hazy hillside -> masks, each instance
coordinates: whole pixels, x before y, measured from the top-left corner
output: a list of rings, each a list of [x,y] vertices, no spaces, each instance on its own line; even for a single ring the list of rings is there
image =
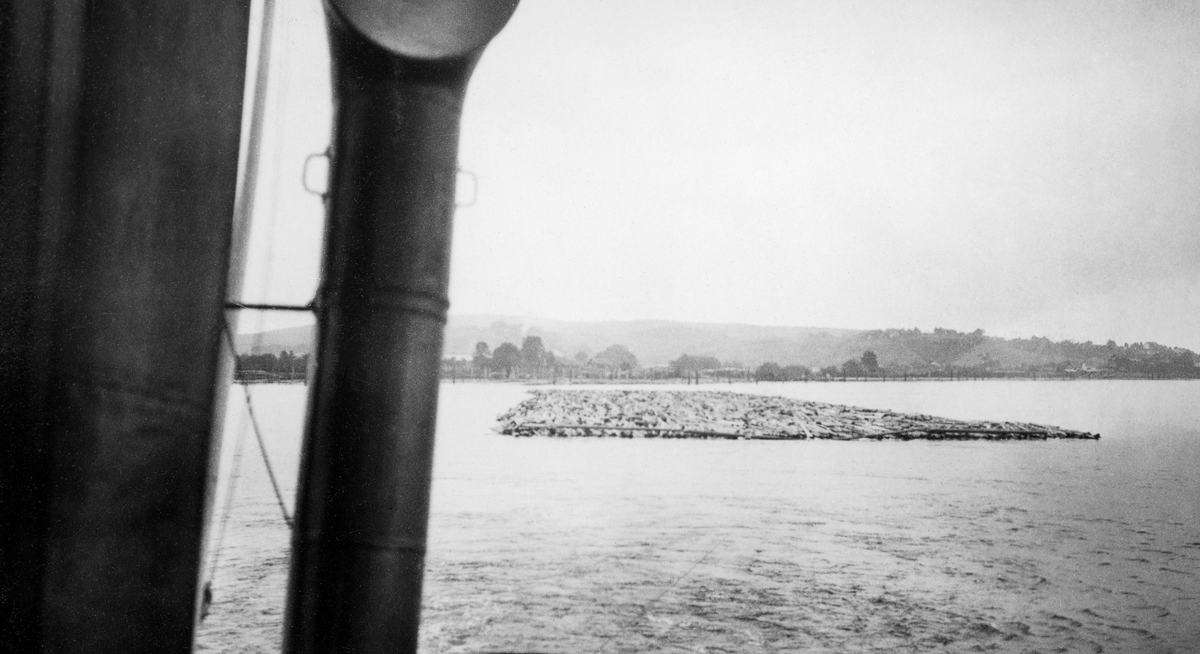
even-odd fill
[[[892,329],[861,332],[843,342],[840,352],[848,359],[867,350],[875,351],[880,367],[895,372],[920,372],[952,369],[999,373],[1018,372],[1092,371],[1126,375],[1193,377],[1200,375],[1199,358],[1190,350],[1151,343],[1118,344],[1112,341],[1102,344],[1087,342],[1061,341],[1055,342],[1043,337],[1014,339],[986,336],[982,330],[966,333],[943,329],[926,332],[915,330]],[[827,365],[835,365],[840,362],[832,361]]]
[[[503,316],[451,316],[447,324],[444,351],[447,355],[470,355],[478,342],[486,342],[492,350],[507,341],[519,346],[525,336],[540,336],[547,348],[560,356],[573,357],[581,350],[591,355],[615,344],[625,345],[636,355],[642,365],[662,365],[684,353],[714,356],[724,361],[737,360],[749,364],[775,358],[788,360],[809,358],[815,354],[831,361],[841,355],[846,339],[862,332],[854,330],[805,327],[778,327],[737,324],[715,324],[662,321],[594,322],[571,322]],[[240,353],[276,353],[286,350],[299,354],[311,351],[312,327],[297,327],[237,336],[236,343]]]
[[[800,356],[829,342],[847,338],[860,332],[852,330],[805,327],[774,327],[737,324],[714,324],[661,321],[597,322],[570,322],[543,320],[523,322],[519,318],[453,317],[448,324],[444,351],[448,354],[471,354],[477,342],[486,342],[492,350],[504,342],[511,342],[519,346],[523,337],[531,335],[541,337],[546,348],[570,359],[581,351],[591,355],[615,344],[624,345],[637,356],[641,365],[663,365],[685,353],[714,356],[723,361],[736,360],[748,363],[764,360],[775,355]]]
[[[880,367],[896,373],[962,369],[998,372],[1011,371],[1096,370],[1132,374],[1193,376],[1197,359],[1191,351],[1152,343],[1136,344],[1053,342],[1046,338],[1010,339],[988,336],[981,330],[967,333],[944,329],[922,332],[914,329],[860,330],[671,322],[667,321],[571,322],[499,316],[452,316],[447,324],[444,354],[470,357],[477,342],[486,342],[491,350],[508,341],[519,347],[526,336],[540,336],[546,348],[562,359],[574,359],[580,351],[589,357],[616,343],[627,347],[643,366],[663,365],[683,354],[715,357],[724,363],[752,367],[768,361],[784,365],[801,365],[816,369],[839,365],[862,356],[867,349],[876,353]],[[238,336],[237,345],[240,353],[276,353],[287,349],[298,355],[311,351],[312,327],[299,327]]]
[[[304,326],[267,331],[255,334],[238,334],[235,339],[235,344],[239,354],[278,354],[283,351],[288,350],[297,355],[311,352],[314,332],[314,325]]]

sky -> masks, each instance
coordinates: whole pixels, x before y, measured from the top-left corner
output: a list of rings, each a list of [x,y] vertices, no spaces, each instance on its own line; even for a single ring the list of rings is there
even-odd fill
[[[501,314],[569,320],[672,320],[850,328],[943,327],[1001,335],[1164,343],[1200,350],[1200,138],[1200,3],[1138,1],[640,1],[523,0],[509,24],[486,50],[468,89],[460,149],[463,195],[475,198],[455,214],[450,296],[452,314]],[[305,156],[326,149],[332,117],[322,16],[316,2],[278,2],[262,162],[243,296],[248,301],[303,303],[313,296],[319,272],[323,211],[320,198],[303,190]],[[283,326],[298,316],[247,317],[241,331]],[[321,185],[321,168],[307,170],[310,185]]]

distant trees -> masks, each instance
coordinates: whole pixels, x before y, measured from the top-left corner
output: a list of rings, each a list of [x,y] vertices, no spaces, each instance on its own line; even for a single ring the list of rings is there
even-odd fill
[[[684,377],[697,372],[707,370],[716,370],[721,368],[721,363],[717,358],[710,356],[691,356],[685,353],[668,364],[670,368],[672,375],[676,377]]]
[[[872,350],[865,350],[859,359],[848,359],[839,366],[829,366],[820,370],[820,375],[831,377],[862,377],[870,375],[877,375],[885,371],[879,365],[877,354]]]
[[[806,366],[796,365],[781,366],[774,362],[766,362],[758,367],[755,371],[754,375],[755,381],[777,381],[781,382],[796,381],[806,381],[809,377],[810,371]]]
[[[1155,343],[1135,344],[1140,347],[1140,353],[1132,348],[1126,348],[1126,353],[1112,357],[1111,361],[1128,372],[1141,376],[1147,376],[1153,378],[1193,378],[1200,377],[1200,368],[1196,366],[1197,358],[1193,352],[1182,348],[1172,348]]]
[[[236,359],[235,376],[240,379],[302,379],[306,378],[309,353],[297,356],[293,351],[284,350],[277,355],[272,353],[239,355]]]
[[[875,330],[862,333],[854,342],[873,354],[885,353],[883,362],[876,356],[876,369],[872,370],[867,359],[859,358],[859,364],[868,374],[878,374],[885,367],[902,367],[910,371],[939,372],[961,361],[965,357],[978,356],[980,347],[994,339],[987,337],[981,328],[968,333],[937,327],[931,333],[915,329],[900,329]]]
[[[495,349],[492,355],[492,368],[498,371],[503,371],[506,378],[511,377],[513,370],[521,363],[521,352],[513,343],[505,342]]]
[[[776,362],[767,362],[760,365],[755,372],[755,381],[783,381],[783,370]]]
[[[591,360],[596,364],[614,371],[631,371],[638,367],[637,358],[625,346],[614,344],[598,354]]]
[[[473,360],[456,357],[451,357],[442,359],[441,372],[443,378],[448,377],[455,380],[461,378],[465,379],[473,376],[473,373],[478,374],[478,371]]]
[[[522,338],[520,348],[510,341],[502,342],[493,352],[485,341],[476,342],[472,357],[468,360],[464,358],[456,360],[452,357],[443,360],[442,370],[445,376],[477,377],[497,374],[507,378],[544,378],[548,376],[607,377],[622,373],[631,373],[639,368],[636,356],[623,345],[613,345],[594,357],[589,357],[586,349],[582,349],[573,357],[560,359],[548,349],[541,336],[531,335]]]
[[[546,352],[542,339],[538,336],[526,336],[523,341],[520,349],[521,363],[530,368],[540,367]]]
[[[638,361],[635,355],[622,345],[613,345],[591,358],[586,348],[582,348],[572,357],[560,359],[546,347],[541,336],[531,335],[523,338],[519,348],[511,342],[504,342],[488,355],[487,344],[483,342],[477,343],[473,362],[476,368],[487,369],[494,373],[502,373],[505,378],[536,378],[570,376],[583,378],[609,377],[638,370]]]
[[[448,376],[464,370],[463,376],[486,376],[591,379],[605,378],[686,379],[691,381],[742,380],[802,381],[814,378],[906,377],[966,378],[1016,376],[1066,376],[1144,378],[1200,378],[1200,357],[1190,350],[1151,343],[1139,343],[1052,341],[1046,338],[1010,339],[988,336],[981,330],[963,332],[941,328],[924,332],[917,329],[880,330],[853,334],[842,341],[814,338],[818,345],[811,352],[801,349],[780,359],[770,354],[775,346],[756,349],[761,354],[745,363],[732,359],[723,361],[714,356],[684,353],[663,365],[644,367],[630,349],[623,345],[613,345],[594,355],[585,347],[571,345],[570,355],[557,355],[549,350],[547,336],[526,332],[514,341],[506,341],[493,351],[487,346],[494,338],[476,343],[473,355],[445,368]],[[282,353],[270,361],[241,356],[238,369],[266,371],[296,370],[296,378],[303,377],[307,362],[290,362],[291,353]],[[849,352],[860,352],[857,357],[837,362]],[[822,367],[801,365],[797,360]]]
[[[483,372],[489,370],[492,364],[490,348],[487,343],[483,341],[476,343],[472,362],[474,367],[477,372]]]
[[[1190,350],[1153,343],[1119,344],[1112,340],[1098,342],[1054,341],[1044,337],[1016,338],[1012,339],[987,336],[982,329],[966,332],[936,327],[932,332],[898,329],[864,332],[855,338],[855,344],[867,346],[857,361],[844,361],[832,375],[849,377],[891,375],[949,377],[1064,376],[1075,377],[1200,378],[1200,356]]]
[[[553,354],[547,351],[540,336],[526,336],[523,341],[520,352],[520,359],[522,366],[528,374],[539,375],[542,368],[553,366],[555,362]]]
[[[807,367],[799,365],[789,365],[782,368],[782,381],[806,381],[809,377],[810,372]]]

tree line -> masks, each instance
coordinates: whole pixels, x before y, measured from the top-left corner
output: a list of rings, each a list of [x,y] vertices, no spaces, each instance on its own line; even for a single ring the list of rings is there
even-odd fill
[[[1046,337],[1006,338],[986,336],[981,328],[967,333],[939,328],[928,333],[917,329],[893,329],[864,332],[857,340],[863,345],[888,354],[889,366],[887,374],[934,375],[971,375],[984,377],[1089,376],[1133,378],[1194,378],[1200,375],[1196,364],[1200,357],[1188,349],[1147,342],[1117,344],[1113,339],[1102,344],[1089,341],[1077,342],[1072,340],[1054,341]]]
[[[270,353],[238,355],[236,358],[235,379],[239,381],[259,381],[302,380],[307,378],[308,361],[310,357],[308,353],[297,355],[288,349],[277,354]]]
[[[868,349],[858,358],[849,359],[839,366],[828,366],[815,370],[803,365],[794,365],[781,366],[774,362],[763,363],[755,370],[754,377],[755,381],[807,381],[815,379],[879,377],[887,375],[887,371],[880,367],[876,353]]]
[[[942,328],[925,333],[915,330],[881,330],[863,333],[863,341],[881,346],[888,363],[871,347],[837,365],[819,367],[768,361],[751,368],[735,360],[722,361],[712,356],[685,353],[665,365],[644,367],[627,347],[616,343],[593,355],[584,348],[571,357],[557,356],[546,348],[540,336],[524,336],[519,347],[508,340],[492,351],[486,342],[478,342],[471,359],[443,359],[442,374],[447,378],[549,379],[554,378],[604,379],[653,379],[789,381],[865,378],[1107,377],[1163,379],[1200,377],[1196,354],[1186,349],[1149,342],[1119,345],[1111,340],[1104,344],[1051,341],[1045,338],[1007,339],[984,336],[982,329],[964,333]],[[239,381],[281,381],[306,379],[310,355],[287,350],[277,353],[238,355],[235,374]]]
[[[467,378],[536,378],[559,377],[600,378],[626,378],[639,369],[638,359],[624,345],[614,344],[594,356],[582,349],[573,359],[559,358],[546,348],[540,336],[528,336],[523,339],[520,347],[506,341],[492,350],[486,342],[480,341],[475,346],[471,360],[448,358],[443,360],[442,371],[444,377]]]
[[[633,353],[625,345],[615,344],[593,355],[586,348],[579,351],[572,357],[557,357],[546,349],[541,338],[537,336],[524,337],[521,347],[506,341],[492,351],[486,342],[477,342],[472,359],[449,358],[443,359],[442,372],[443,378],[464,379],[474,378],[527,379],[614,379],[647,380],[683,379],[698,380],[703,377],[744,380],[753,378],[753,371],[734,361],[723,363],[713,356],[683,354],[665,366],[642,367]]]

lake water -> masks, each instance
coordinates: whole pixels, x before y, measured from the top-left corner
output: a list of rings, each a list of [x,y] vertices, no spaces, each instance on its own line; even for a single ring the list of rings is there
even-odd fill
[[[1101,441],[885,442],[510,438],[491,432],[496,416],[524,398],[531,387],[514,384],[442,384],[421,642],[423,652],[928,652],[1190,652],[1200,638],[1200,381],[981,381],[706,385],[698,388],[768,394],[957,418],[1030,421],[1101,433]],[[245,434],[234,498],[213,581],[214,605],[198,636],[198,651],[278,651],[286,580],[288,536],[251,432]],[[306,390],[299,385],[250,386],[267,447],[291,511]],[[246,425],[240,386],[232,391],[213,539],[217,538],[238,435]]]

